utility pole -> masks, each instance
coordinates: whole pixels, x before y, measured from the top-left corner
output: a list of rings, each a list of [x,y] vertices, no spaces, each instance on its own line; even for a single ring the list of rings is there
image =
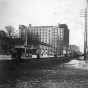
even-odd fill
[[[81,15],[86,15],[81,17],[85,17],[85,24],[84,37],[84,60],[88,59],[86,58],[87,56],[87,8],[88,0],[86,2],[86,6],[84,11],[86,11],[81,13],[86,13]]]
[[[28,38],[27,33],[27,27],[25,27],[26,37],[25,45],[27,46],[27,36]]]
[[[84,60],[86,60],[87,52],[87,8],[88,0],[87,0],[86,4],[85,13],[85,26],[84,39]]]

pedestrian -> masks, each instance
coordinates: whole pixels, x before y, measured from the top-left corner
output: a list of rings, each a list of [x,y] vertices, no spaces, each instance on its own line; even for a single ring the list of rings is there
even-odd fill
[[[17,51],[17,60],[21,60],[22,58],[21,59],[22,55],[22,49],[18,48]]]
[[[11,54],[12,60],[14,60],[16,56],[16,52],[14,48],[14,46],[11,50]]]
[[[12,61],[14,59],[13,56],[13,52],[11,50],[11,55]]]
[[[40,55],[41,54],[37,53],[37,62],[40,58]]]

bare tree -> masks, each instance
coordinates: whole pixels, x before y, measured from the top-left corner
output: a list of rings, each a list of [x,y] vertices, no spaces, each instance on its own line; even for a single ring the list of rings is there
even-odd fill
[[[40,38],[38,33],[36,33],[34,41],[35,40],[36,42],[40,42]]]
[[[7,35],[7,36],[11,38],[14,37],[15,33],[15,30],[13,26],[10,25],[5,27]]]
[[[13,37],[15,38],[19,38],[19,34],[18,30],[15,31],[14,29]]]

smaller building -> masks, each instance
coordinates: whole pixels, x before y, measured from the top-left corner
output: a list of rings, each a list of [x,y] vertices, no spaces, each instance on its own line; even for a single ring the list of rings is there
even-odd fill
[[[18,45],[22,45],[23,44],[23,40],[20,38],[14,38],[4,37],[0,37],[0,55],[9,55],[11,50],[11,47]]]
[[[11,46],[22,45],[24,44],[24,40],[23,40],[20,38],[12,38],[10,42],[11,44]]]
[[[6,55],[10,54],[10,51],[11,39],[7,37],[0,37],[0,55]]]
[[[80,47],[75,45],[69,45],[69,54],[72,56],[77,55],[81,55],[82,54],[80,50]]]

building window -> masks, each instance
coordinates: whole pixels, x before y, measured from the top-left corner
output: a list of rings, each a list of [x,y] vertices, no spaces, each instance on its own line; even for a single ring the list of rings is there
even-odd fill
[[[49,41],[50,43],[50,38]]]
[[[54,31],[56,30],[54,29],[53,29]]]
[[[61,38],[61,33],[60,36]]]
[[[63,33],[62,36],[63,38]]]
[[[24,29],[21,29],[21,33],[23,30]]]
[[[34,36],[36,34],[34,31]]]

